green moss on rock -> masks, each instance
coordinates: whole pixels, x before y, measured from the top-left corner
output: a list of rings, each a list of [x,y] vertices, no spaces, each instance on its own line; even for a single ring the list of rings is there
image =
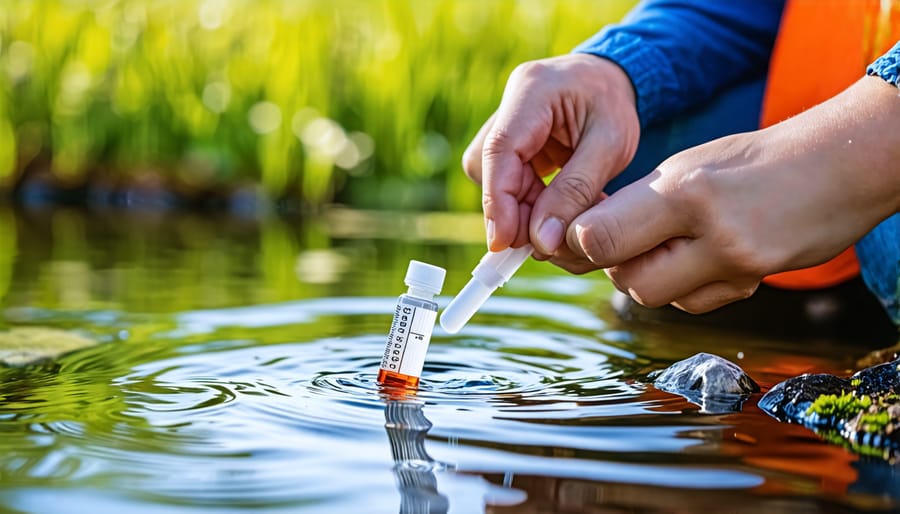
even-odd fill
[[[857,396],[855,392],[851,392],[847,393],[842,391],[840,395],[832,394],[822,394],[808,407],[806,415],[818,414],[820,416],[836,416],[840,418],[848,418],[856,415],[872,405],[872,401],[871,397],[867,395]]]
[[[802,424],[814,430],[827,441],[841,444],[862,455],[893,461],[900,459],[900,359],[861,370],[847,379],[825,374],[805,375],[789,379],[773,387],[760,400],[758,404],[761,409],[780,420]]]

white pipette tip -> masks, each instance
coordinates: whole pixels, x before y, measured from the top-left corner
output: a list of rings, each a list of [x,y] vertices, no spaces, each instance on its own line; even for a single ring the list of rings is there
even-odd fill
[[[440,324],[447,333],[456,333],[464,326],[496,289],[506,283],[533,252],[533,247],[529,244],[519,248],[511,248],[498,252],[487,252],[472,272],[473,277],[463,288],[444,310],[440,318]]]

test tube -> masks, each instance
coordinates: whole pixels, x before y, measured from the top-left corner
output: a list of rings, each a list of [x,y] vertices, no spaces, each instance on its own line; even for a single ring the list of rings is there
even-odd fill
[[[409,287],[407,293],[399,296],[377,379],[378,384],[410,388],[415,388],[419,383],[427,350],[433,332],[438,306],[433,297],[441,292],[446,272],[444,268],[413,260],[409,264],[404,283]]]

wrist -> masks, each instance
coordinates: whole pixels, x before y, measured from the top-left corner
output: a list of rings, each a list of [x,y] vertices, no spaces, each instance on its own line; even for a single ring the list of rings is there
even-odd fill
[[[882,220],[900,211],[900,98],[897,88],[876,77],[864,77],[839,95],[801,114],[761,131],[761,148],[777,161],[780,171],[800,174],[807,184],[809,192],[830,203],[833,213],[833,221],[845,225],[853,218],[856,232],[854,242]]]
[[[623,100],[637,113],[637,92],[634,83],[626,70],[616,61],[604,56],[599,56],[592,54],[582,53],[584,54],[574,54],[573,57],[588,66],[597,70],[607,92],[619,97]]]
[[[654,45],[648,44],[635,34],[619,33],[611,36],[588,40],[574,50],[578,53],[589,54],[615,63],[625,74],[631,86],[635,99],[634,103],[641,128],[648,126],[674,112],[676,103],[674,99],[679,98],[681,91],[681,84],[670,60]]]

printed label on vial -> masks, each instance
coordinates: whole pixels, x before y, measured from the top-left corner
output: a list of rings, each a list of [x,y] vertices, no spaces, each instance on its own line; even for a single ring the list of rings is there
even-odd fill
[[[400,302],[397,306],[381,365],[382,369],[410,376],[420,376],[424,365],[425,356],[429,344],[437,313],[431,310],[420,308]]]

